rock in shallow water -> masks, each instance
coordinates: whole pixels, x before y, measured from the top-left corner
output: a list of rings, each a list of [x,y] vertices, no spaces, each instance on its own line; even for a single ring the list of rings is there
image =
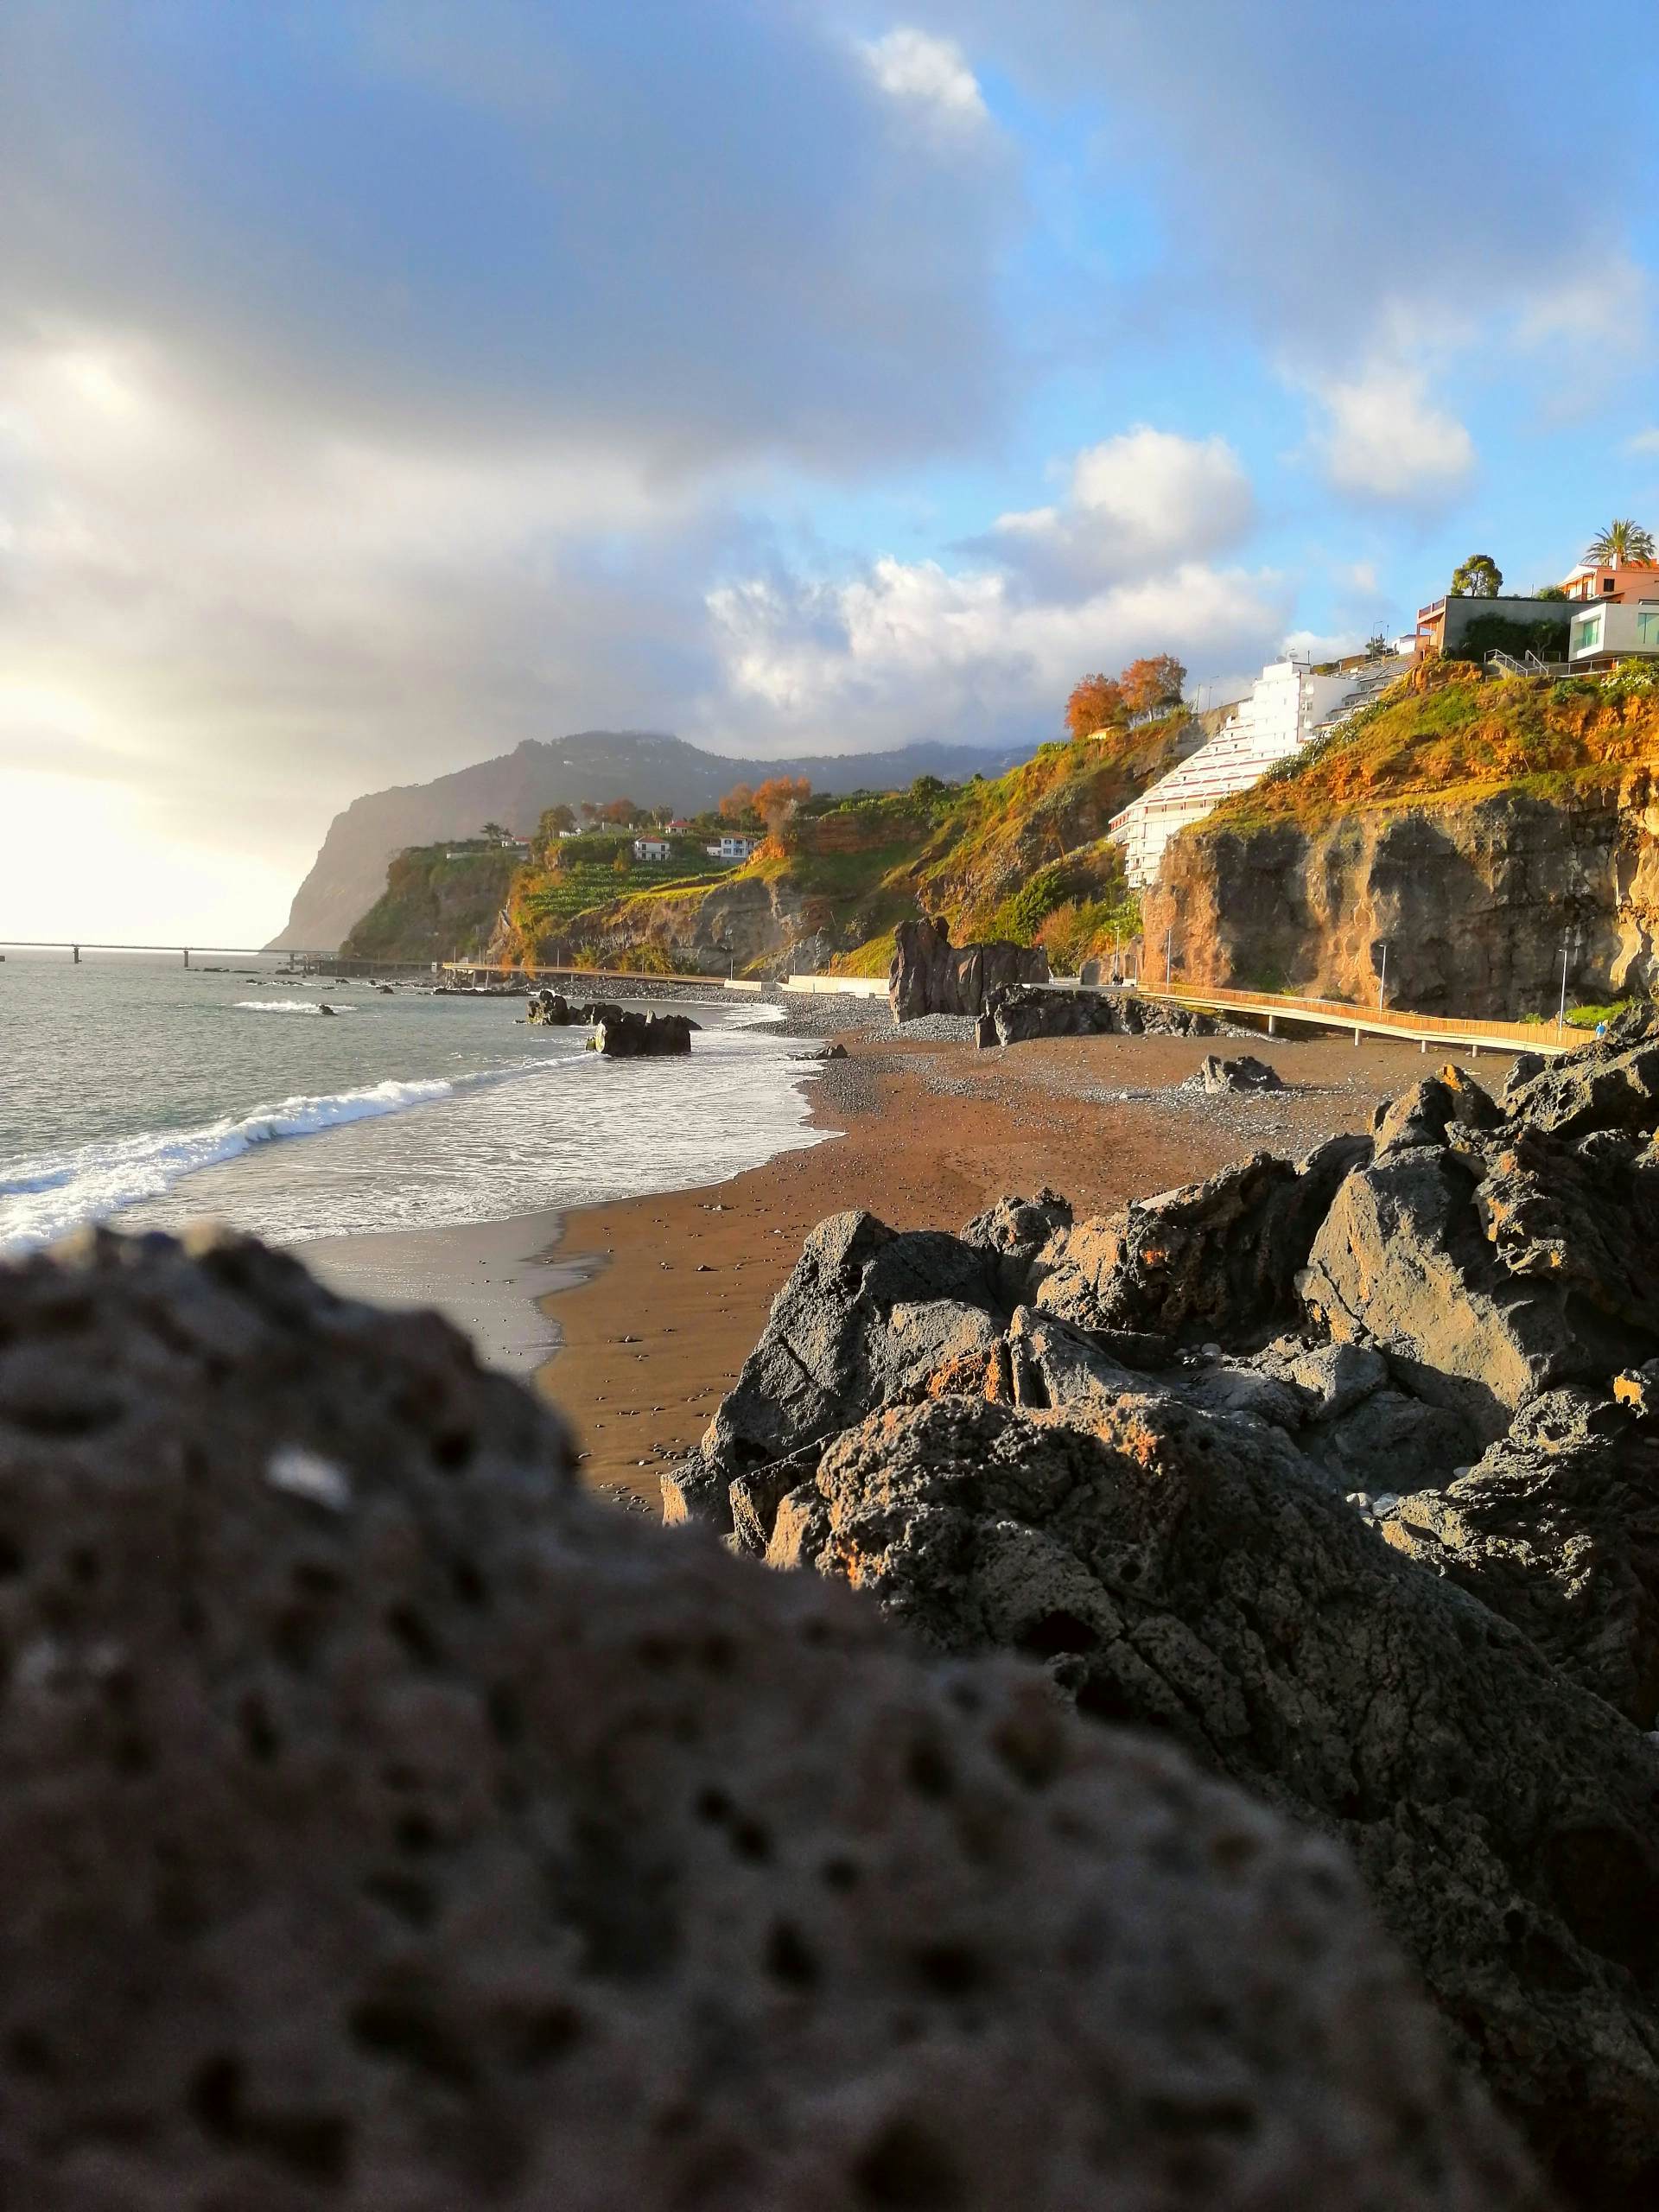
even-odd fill
[[[845,1591],[739,1567],[696,1535],[667,1538],[578,1495],[561,1426],[433,1315],[388,1315],[334,1299],[295,1262],[238,1239],[200,1248],[102,1236],[0,1273],[0,1626],[12,1665],[0,1713],[0,2197],[35,2212],[454,2212],[462,2204],[566,2212],[702,2206],[719,2212],[1259,2208],[1292,2202],[1468,2211],[1543,2204],[1521,2156],[1454,2068],[1336,1853],[1158,1745],[1070,1719],[1014,1662],[928,1665]]]

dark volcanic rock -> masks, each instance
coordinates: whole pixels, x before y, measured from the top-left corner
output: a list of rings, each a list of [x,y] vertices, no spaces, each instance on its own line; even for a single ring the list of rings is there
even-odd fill
[[[1216,1035],[1220,1026],[1212,1016],[1199,1011],[1141,997],[1132,990],[1039,989],[1014,982],[991,992],[978,1021],[977,1043],[982,1048],[1053,1036],[1156,1033],[1202,1036]]]
[[[568,1026],[571,1020],[571,1009],[564,995],[546,988],[531,996],[527,1008],[527,1021],[551,1026]]]
[[[1659,2178],[1659,1756],[1635,1727],[1549,1663],[1528,1638],[1464,1592],[1402,1559],[1306,1473],[1287,1443],[1262,1425],[1141,1399],[1097,1404],[1087,1422],[952,1399],[875,1416],[826,1450],[815,1478],[817,1510],[779,1512],[773,1564],[810,1564],[868,1591],[928,1643],[951,1652],[1011,1646],[1043,1658],[1086,1711],[1167,1732],[1229,1777],[1345,1840],[1456,2036],[1577,2200],[1602,2212],[1650,2203]]]
[[[774,1300],[765,1332],[713,1419],[689,1465],[664,1479],[665,1512],[671,1520],[694,1516],[730,1525],[727,1488],[734,1478],[823,1440],[964,1354],[987,1355],[1005,1325],[997,1254],[938,1231],[896,1233],[864,1211],[830,1217],[810,1232],[789,1280]]]
[[[1443,1489],[1402,1497],[1381,1522],[1382,1533],[1395,1548],[1461,1585],[1527,1633],[1541,1651],[1647,1731],[1659,1726],[1659,1431],[1613,1401],[1580,1389],[1562,1389],[1535,1398],[1474,1467]]]
[[[697,1026],[683,1014],[611,1011],[596,1024],[591,1048],[610,1058],[689,1054],[692,1031]]]
[[[1197,1087],[1210,1094],[1238,1093],[1280,1090],[1285,1087],[1275,1068],[1252,1055],[1245,1054],[1229,1058],[1207,1054],[1194,1075],[1185,1079],[1185,1086]]]
[[[100,1239],[0,1274],[0,1616],[10,1669],[0,1715],[0,2048],[5,2058],[0,2196],[31,2211],[613,2212],[613,2208],[1072,2212],[1084,2204],[1219,2212],[1300,2203],[1440,2212],[1543,2207],[1516,2152],[1456,2071],[1336,1853],[1159,1745],[1070,1720],[1011,1662],[926,1666],[875,1613],[814,1577],[770,1578],[582,1498],[558,1425],[434,1316],[386,1315],[334,1300],[291,1261],[233,1240],[191,1257],[163,1239]],[[1513,1822],[1576,1769],[1579,1731],[1565,1729],[1563,1755],[1521,1771]],[[1591,2120],[1632,2061],[1610,2050],[1583,2090]],[[1561,1856],[1560,1880],[1574,1895],[1600,1865],[1594,1835]]]
[[[889,972],[888,994],[895,1020],[901,1022],[933,1014],[977,1016],[983,1013],[988,995],[1003,984],[1046,982],[1050,971],[1046,951],[1004,942],[953,947],[940,923],[914,919],[899,925],[895,931],[895,950]]]
[[[1513,1121],[1490,1133],[1450,1118],[1436,1131],[1443,1086],[1430,1083],[1396,1103],[1382,1119],[1376,1160],[1344,1183],[1313,1244],[1302,1287],[1308,1311],[1336,1339],[1373,1343],[1385,1351],[1417,1394],[1440,1402],[1471,1422],[1483,1441],[1503,1434],[1514,1413],[1533,1393],[1578,1380],[1604,1385],[1615,1370],[1649,1357],[1659,1345],[1659,1158],[1616,1130],[1587,1131],[1573,1140]]]
[[[1044,1277],[1033,1302],[1086,1327],[1145,1331],[1175,1338],[1202,1336],[1261,1342],[1294,1312],[1295,1284],[1314,1236],[1344,1179],[1370,1158],[1370,1141],[1341,1136],[1326,1141],[1298,1165],[1262,1154],[1205,1182],[1131,1203],[1116,1216],[1083,1222],[1057,1233],[1038,1258]]]

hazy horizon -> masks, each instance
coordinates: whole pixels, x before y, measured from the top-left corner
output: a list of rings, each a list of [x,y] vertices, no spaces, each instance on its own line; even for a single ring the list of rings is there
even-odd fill
[[[1616,4],[1596,25],[1620,66],[1588,101],[1552,96],[1572,28],[1541,7],[1135,6],[1084,0],[579,5],[365,0],[259,10],[12,0],[0,23],[0,931],[261,943],[275,933],[333,816],[353,798],[582,728],[648,728],[753,758],[945,741],[1022,746],[1053,734],[1076,677],[1166,649],[1219,695],[1290,641],[1329,652],[1406,625],[1466,554],[1491,552],[1514,589],[1558,578],[1615,513],[1659,525],[1650,16]]]

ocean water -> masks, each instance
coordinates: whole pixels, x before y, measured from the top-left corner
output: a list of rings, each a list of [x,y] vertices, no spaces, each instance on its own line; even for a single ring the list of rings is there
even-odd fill
[[[276,962],[244,962],[219,974],[155,957],[8,954],[0,969],[0,1254],[22,1252],[91,1219],[166,1229],[208,1215],[287,1245],[321,1236],[484,1221],[716,1180],[817,1138],[806,1123],[810,1067],[794,1062],[763,1008],[712,1000],[686,1009],[704,1025],[689,1059],[610,1062],[584,1050],[588,1031],[524,1027],[522,1001],[397,992],[394,996],[279,975]]]

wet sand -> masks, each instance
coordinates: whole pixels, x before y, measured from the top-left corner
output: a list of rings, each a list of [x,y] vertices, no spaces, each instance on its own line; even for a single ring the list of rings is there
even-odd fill
[[[1406,1088],[1439,1064],[1411,1046],[1332,1039],[1227,1041],[1119,1038],[1042,1040],[995,1052],[868,1035],[847,1037],[849,1059],[831,1064],[817,1083],[813,1119],[836,1136],[713,1186],[575,1210],[555,1249],[563,1284],[542,1296],[561,1341],[534,1378],[576,1429],[588,1479],[657,1508],[658,1467],[694,1444],[756,1338],[810,1226],[835,1211],[864,1205],[895,1227],[959,1227],[1003,1194],[1052,1186],[1087,1213],[1205,1175],[1262,1149],[1299,1154],[1330,1134],[1368,1129],[1376,1103]],[[1274,1064],[1290,1090],[1215,1101],[1171,1090],[1213,1050],[1251,1052]],[[1488,1079],[1498,1081],[1507,1060],[1497,1058]]]

